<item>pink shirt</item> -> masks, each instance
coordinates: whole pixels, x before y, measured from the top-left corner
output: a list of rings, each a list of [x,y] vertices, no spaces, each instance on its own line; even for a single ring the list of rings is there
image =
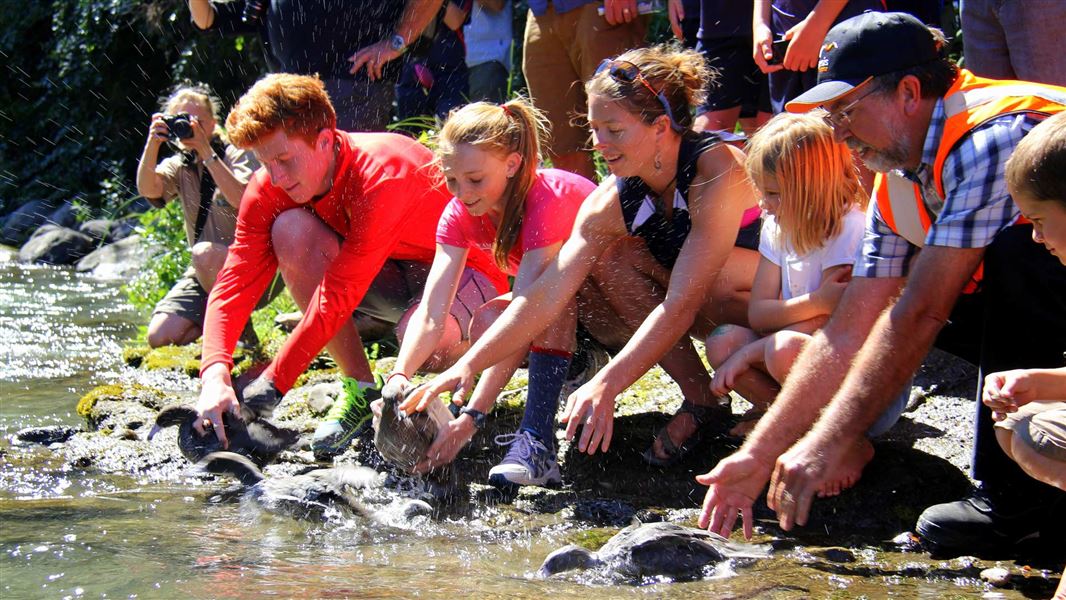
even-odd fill
[[[571,232],[575,218],[583,200],[597,187],[594,183],[579,175],[566,171],[554,169],[542,169],[537,171],[536,178],[526,198],[523,219],[516,244],[512,248],[508,260],[508,274],[513,276],[517,273],[523,254],[527,251],[548,246],[567,239]],[[472,217],[458,198],[453,198],[444,209],[437,227],[436,238],[437,243],[461,248],[475,248],[492,256],[492,248],[497,230],[487,215]]]

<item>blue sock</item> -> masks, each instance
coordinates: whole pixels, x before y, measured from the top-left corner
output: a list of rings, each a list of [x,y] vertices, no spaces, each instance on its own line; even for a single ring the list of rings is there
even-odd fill
[[[566,377],[571,357],[570,352],[533,347],[529,355],[527,404],[519,430],[528,431],[537,437],[550,449],[554,449],[555,418],[560,392]]]

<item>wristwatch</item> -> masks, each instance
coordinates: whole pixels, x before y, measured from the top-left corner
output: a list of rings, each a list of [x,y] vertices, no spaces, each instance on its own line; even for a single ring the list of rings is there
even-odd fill
[[[465,414],[471,417],[477,430],[480,430],[484,427],[486,419],[486,414],[478,410],[468,407],[463,407],[460,411],[460,416]]]
[[[401,35],[395,32],[389,39],[389,44],[391,49],[401,54],[405,52],[407,48],[407,44],[405,38]]]

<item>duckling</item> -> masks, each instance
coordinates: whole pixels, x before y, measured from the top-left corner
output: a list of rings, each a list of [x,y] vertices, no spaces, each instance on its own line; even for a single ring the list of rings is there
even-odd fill
[[[699,578],[702,567],[735,558],[766,558],[770,553],[769,546],[733,542],[717,534],[703,530],[664,522],[642,524],[638,521],[622,530],[611,538],[596,553],[575,545],[569,545],[553,552],[547,557],[537,573],[542,578],[569,570],[601,567],[628,577],[665,575],[677,579]]]
[[[204,471],[232,476],[246,486],[246,493],[268,510],[288,514],[297,518],[318,521],[326,521],[330,508],[347,511],[384,525],[395,525],[394,520],[369,506],[360,496],[359,492],[382,487],[382,479],[376,471],[367,467],[346,465],[315,469],[300,474],[266,477],[251,460],[239,454],[223,451],[208,454],[197,466]],[[432,506],[421,500],[403,499],[399,515],[406,520],[432,512]]]
[[[264,420],[255,420],[247,423],[239,417],[228,413],[223,413],[223,420],[229,445],[225,450],[248,456],[259,466],[266,465],[275,459],[280,452],[294,445],[299,440],[300,434],[293,430],[277,427]],[[205,432],[202,436],[193,428],[198,415],[194,408],[186,405],[167,407],[157,415],[155,424],[148,435],[150,441],[162,428],[179,425],[178,445],[183,455],[191,462],[197,463],[212,452],[224,450],[217,438],[210,424],[205,426]]]

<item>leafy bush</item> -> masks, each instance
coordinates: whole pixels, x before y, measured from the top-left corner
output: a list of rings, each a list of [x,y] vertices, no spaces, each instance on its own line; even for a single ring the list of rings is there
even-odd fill
[[[132,305],[140,309],[149,310],[155,306],[178,280],[190,264],[190,253],[185,236],[183,213],[179,202],[169,202],[164,208],[150,211],[141,215],[139,229],[144,243],[153,249],[153,256],[132,281],[125,286],[128,299]]]

